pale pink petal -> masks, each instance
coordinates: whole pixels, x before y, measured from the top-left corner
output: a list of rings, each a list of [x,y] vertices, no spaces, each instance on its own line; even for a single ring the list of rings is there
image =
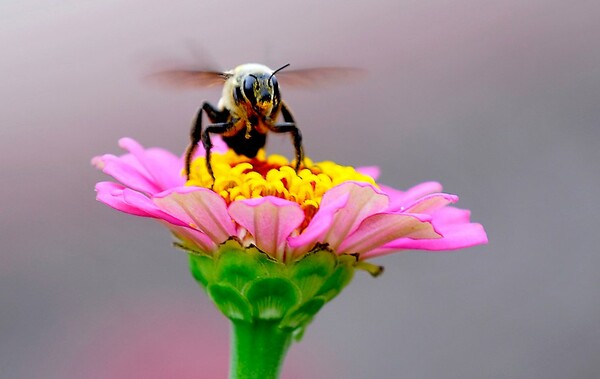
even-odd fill
[[[390,197],[390,203],[387,211],[393,212],[396,211],[403,211],[410,205],[419,199],[430,194],[440,192],[442,191],[442,184],[435,182],[424,182],[405,191],[400,191],[384,185],[380,185],[381,190]]]
[[[355,182],[346,182],[327,191],[323,197],[318,211],[301,235],[291,238],[289,244],[294,250],[295,255],[301,254],[311,249],[317,243],[326,243],[335,251],[346,237],[355,230],[364,219],[387,208],[389,200],[387,196],[381,193],[370,184]]]
[[[187,227],[177,226],[164,222],[163,223],[181,242],[184,246],[192,250],[208,253],[214,251],[218,248],[218,244],[213,241],[209,236],[201,232]]]
[[[458,196],[449,194],[441,193],[437,193],[423,197],[410,205],[402,213],[418,213],[431,214],[439,209],[440,209],[451,203],[455,203],[459,200]]]
[[[236,222],[247,230],[255,238],[255,244],[258,248],[282,261],[286,261],[284,257],[287,239],[290,235],[304,220],[304,213],[298,204],[276,197],[268,196],[266,197],[235,201],[229,206],[229,213]]]
[[[288,245],[293,249],[295,255],[301,255],[312,249],[317,242],[323,242],[326,234],[330,228],[333,222],[337,211],[345,207],[349,198],[349,192],[336,197],[330,198],[324,207],[322,202],[318,211],[309,224],[299,236],[293,237],[288,241]]]
[[[161,210],[170,215],[185,222],[190,227],[200,231],[207,235],[217,244],[226,241],[230,236],[235,235],[235,227],[227,212],[226,204],[223,198],[209,189],[193,187],[180,187],[158,194],[154,198],[154,202]]]
[[[350,254],[357,253],[361,254],[370,251],[398,238],[427,239],[439,238],[441,237],[434,229],[426,215],[421,216],[389,213],[379,213],[366,218],[360,225],[358,229],[347,238],[339,247],[339,253],[346,253]]]

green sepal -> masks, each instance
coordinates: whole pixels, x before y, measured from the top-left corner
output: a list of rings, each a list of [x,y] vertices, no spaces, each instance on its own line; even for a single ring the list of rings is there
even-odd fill
[[[384,267],[367,262],[363,261],[358,261],[355,267],[358,269],[366,271],[374,277],[377,277],[383,273],[384,269]]]
[[[307,254],[301,259],[292,265],[291,270],[292,280],[297,284],[301,291],[304,299],[308,299],[314,296],[320,289],[334,271],[336,267],[336,256],[332,253],[326,250],[318,250]]]
[[[245,288],[247,289],[244,293],[247,299],[252,305],[254,319],[261,320],[280,320],[287,314],[289,310],[300,302],[301,298],[300,291],[296,285],[288,279],[277,277],[255,279]]]
[[[308,324],[314,316],[323,306],[327,301],[324,297],[315,297],[306,302],[301,305],[296,309],[290,311],[282,321],[280,325],[284,328],[288,328],[295,329],[304,325]]]
[[[240,291],[250,282],[258,278],[267,277],[268,274],[261,262],[260,257],[251,250],[245,252],[240,250],[228,249],[221,252],[216,263],[216,281],[229,283]]]
[[[190,270],[195,280],[205,288],[210,282],[214,282],[214,269],[213,271],[214,262],[212,257],[205,255],[194,255],[190,254],[190,257],[194,257],[193,259],[189,259]]]
[[[338,295],[351,280],[359,262],[356,256],[348,255],[337,255],[324,245],[319,245],[299,259],[285,263],[278,261],[255,247],[243,247],[239,240],[232,238],[221,245],[217,251],[211,255],[195,252],[189,255],[191,272],[198,283],[205,288],[219,310],[233,321],[253,323],[262,322],[276,323],[281,329],[291,331],[297,339],[323,305]]]
[[[231,320],[250,320],[252,313],[251,306],[247,299],[234,287],[228,283],[216,283],[208,285],[207,290],[210,297],[221,312]]]
[[[327,279],[316,295],[324,297],[328,302],[338,295],[341,291],[351,280],[354,274],[354,266],[356,265],[357,261],[356,257],[349,255],[341,255],[337,256],[338,260],[337,265],[334,271]]]

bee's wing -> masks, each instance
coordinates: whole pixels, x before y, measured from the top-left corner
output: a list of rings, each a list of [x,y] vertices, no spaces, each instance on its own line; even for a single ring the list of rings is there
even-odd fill
[[[203,88],[221,84],[229,77],[228,73],[213,71],[187,70],[165,70],[150,75],[146,77],[149,81],[175,88],[186,89]]]
[[[276,74],[277,78],[284,86],[297,87],[315,87],[322,86],[338,82],[347,81],[350,79],[356,79],[365,76],[367,72],[366,70],[358,68],[346,67],[317,67],[319,68],[297,69],[283,70]]]

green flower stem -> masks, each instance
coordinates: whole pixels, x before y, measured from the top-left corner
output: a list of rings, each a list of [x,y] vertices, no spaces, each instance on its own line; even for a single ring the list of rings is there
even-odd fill
[[[232,323],[230,372],[229,379],[277,379],[292,337],[292,331],[281,329],[278,321],[261,321],[263,320],[250,323],[243,321],[233,321]]]

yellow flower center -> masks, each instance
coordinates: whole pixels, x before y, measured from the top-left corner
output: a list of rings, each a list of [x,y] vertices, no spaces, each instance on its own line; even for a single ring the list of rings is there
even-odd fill
[[[238,200],[268,196],[274,196],[298,203],[310,219],[315,213],[325,192],[331,188],[346,181],[354,181],[365,182],[375,185],[374,178],[358,172],[351,166],[342,166],[330,161],[314,163],[309,159],[305,157],[305,166],[296,173],[293,165],[284,157],[280,155],[271,155],[267,157],[264,150],[260,150],[256,158],[248,158],[237,154],[230,149],[225,153],[212,153],[211,160],[215,178],[214,184],[206,166],[206,159],[201,157],[193,161],[190,172],[190,179],[186,185],[210,188],[224,198],[228,204],[234,201]]]

